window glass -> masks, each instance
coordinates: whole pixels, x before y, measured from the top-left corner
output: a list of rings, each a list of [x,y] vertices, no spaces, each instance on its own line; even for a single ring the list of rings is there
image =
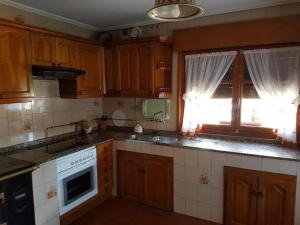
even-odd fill
[[[231,65],[231,66],[224,77],[221,83],[215,92],[212,98],[203,104],[205,104],[204,112],[201,113],[203,118],[203,123],[205,124],[220,125],[229,125],[231,124],[232,116],[232,98],[233,76],[233,72],[234,64]]]
[[[272,122],[272,118],[270,116],[270,109],[268,105],[266,104],[260,99],[251,79],[246,63],[245,62],[244,70],[244,74],[242,84],[242,91],[241,114],[241,124],[242,126],[265,127],[271,127]]]

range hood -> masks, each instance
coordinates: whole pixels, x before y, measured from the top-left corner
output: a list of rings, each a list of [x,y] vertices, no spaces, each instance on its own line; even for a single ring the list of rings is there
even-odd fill
[[[55,65],[51,66],[44,66],[36,65],[32,65],[32,70],[33,78],[36,79],[55,80],[57,79],[72,80],[81,75],[85,75],[85,71],[73,68],[68,68]]]

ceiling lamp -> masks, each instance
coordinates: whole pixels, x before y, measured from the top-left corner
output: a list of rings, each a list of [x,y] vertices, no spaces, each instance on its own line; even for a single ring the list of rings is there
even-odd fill
[[[195,0],[156,0],[155,3],[155,7],[149,10],[148,12],[148,16],[153,19],[161,21],[179,21],[191,19],[198,17],[202,15],[204,11],[200,6],[195,3]]]

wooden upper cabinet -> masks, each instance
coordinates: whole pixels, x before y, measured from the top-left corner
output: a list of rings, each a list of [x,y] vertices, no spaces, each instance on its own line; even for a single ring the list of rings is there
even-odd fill
[[[125,44],[123,45],[118,45],[116,48],[117,71],[117,76],[119,77],[120,83],[120,93],[126,95],[133,95],[136,93],[137,77],[138,72],[137,59],[137,49],[135,45]]]
[[[146,157],[143,161],[144,174],[143,179],[144,179],[143,186],[144,190],[143,202],[147,205],[158,208],[168,210],[172,210],[172,197],[173,195],[171,182],[173,182],[172,171],[172,163],[170,158],[154,156],[155,157]]]
[[[232,170],[225,170],[225,182],[226,180],[225,189],[225,197],[226,201],[224,206],[225,212],[225,225],[256,225],[256,211],[257,199],[256,195],[258,182],[258,177],[242,170],[235,169],[233,173]]]
[[[83,44],[78,44],[78,68],[83,70],[85,71],[85,75],[79,77],[78,80],[80,88],[79,88],[82,95],[91,95],[100,96],[101,94],[101,90],[102,60],[102,49],[99,48],[101,47],[91,45]]]
[[[117,73],[116,65],[116,61],[115,54],[116,56],[115,47],[113,46],[108,46],[104,48],[104,55],[105,75],[105,83],[106,93],[109,95],[114,95],[119,93],[120,91],[120,83],[119,76],[117,76],[116,71]]]
[[[1,98],[10,99],[32,97],[31,88],[32,84],[31,73],[31,63],[30,40],[30,32],[20,29],[11,28],[6,26],[0,26],[0,90]]]
[[[140,189],[141,177],[140,170],[142,167],[142,162],[140,158],[136,156],[136,154],[124,152],[120,151],[119,153],[118,151],[118,188],[119,196],[125,199],[137,202],[139,202],[141,197],[141,187]]]
[[[53,36],[40,33],[36,33],[32,32],[31,35],[31,44],[32,60],[32,64],[35,65],[39,65],[50,66],[54,64],[55,62],[55,45],[54,38]]]
[[[295,206],[296,180],[295,176],[284,175],[257,171],[247,170],[237,168],[225,167],[225,184],[224,225],[294,225],[294,220]]]
[[[157,98],[159,97],[161,92],[168,92],[168,96],[170,98],[172,81],[172,43],[155,38],[149,38],[144,40],[140,39],[112,44],[105,47],[105,68],[106,90],[106,96],[125,96],[134,97]]]
[[[258,206],[257,225],[291,225],[294,223],[295,201],[295,195],[296,191],[295,189],[296,185],[296,181],[295,177],[283,175],[274,174],[271,176],[261,175],[259,179],[258,196]]]
[[[139,44],[136,45],[138,57],[137,65],[138,63],[137,86],[137,90],[136,90],[138,95],[147,96],[154,96],[154,71],[155,67],[154,58],[154,42],[148,42]]]
[[[55,52],[56,64],[65,67],[71,67],[76,68],[77,66],[77,42],[62,38],[55,38]]]

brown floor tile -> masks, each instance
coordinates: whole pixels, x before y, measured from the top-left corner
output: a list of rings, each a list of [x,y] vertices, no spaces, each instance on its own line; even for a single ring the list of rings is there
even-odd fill
[[[121,200],[117,198],[113,198],[93,210],[72,224],[73,225],[216,225],[218,224],[205,221],[191,217],[169,212],[164,211],[134,203]]]

